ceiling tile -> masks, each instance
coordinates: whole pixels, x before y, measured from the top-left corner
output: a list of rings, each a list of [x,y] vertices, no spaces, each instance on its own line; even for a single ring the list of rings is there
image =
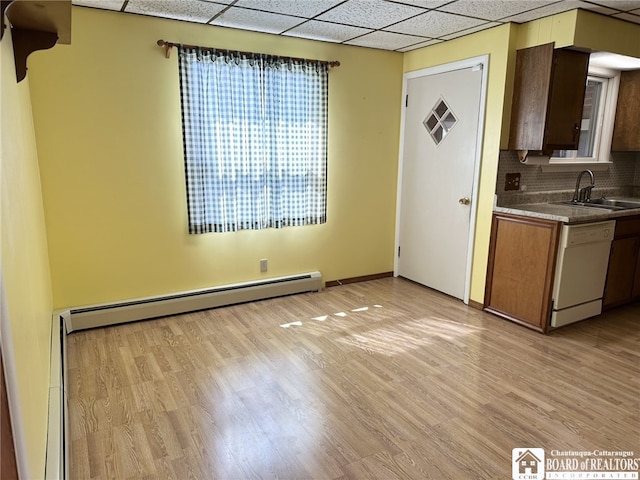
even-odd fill
[[[93,7],[103,9],[119,11],[122,7],[124,3],[124,0],[73,0],[71,4],[75,5]]]
[[[569,5],[573,8],[570,9],[574,9],[580,8],[602,14],[609,15],[617,12],[617,10],[610,9],[610,8],[592,3],[579,0],[565,0],[561,3],[564,4]]]
[[[241,8],[231,7],[213,21],[211,25],[231,27],[241,29],[279,34],[299,24],[304,21],[302,18],[252,10]]]
[[[425,47],[433,45],[438,43],[442,43],[442,40],[439,40],[436,39],[432,40],[420,43],[403,48],[399,49],[398,50],[402,52],[405,52]]]
[[[404,21],[384,29],[385,30],[401,33],[431,37],[440,37],[461,30],[477,26],[486,22],[482,20],[465,17],[437,11],[434,10]]]
[[[421,7],[429,9],[434,9],[438,7],[451,2],[451,0],[391,0],[397,3],[401,3]]]
[[[234,6],[247,8],[302,17],[311,18],[326,11],[330,8],[340,3],[345,0],[307,0],[303,1],[297,0],[239,0]]]
[[[114,11],[124,8],[126,12],[204,23],[211,21],[214,25],[341,43],[366,47],[400,51],[408,51],[484,30],[508,21],[522,23],[579,8],[640,24],[640,0],[127,0],[71,0],[74,5]]]
[[[380,0],[350,0],[340,5],[317,17],[320,20],[329,21],[344,24],[357,24],[360,26],[378,29],[401,21],[413,16],[423,13],[423,9],[401,4]]]
[[[632,13],[620,13],[612,16],[615,18],[626,20],[635,23],[640,24],[640,16],[631,14]]]
[[[441,38],[447,40],[460,37],[466,35],[480,31],[497,26],[502,25],[502,23],[498,22],[488,22],[469,29],[463,30],[447,35],[442,36]]]
[[[284,33],[283,35],[322,40],[332,42],[342,42],[371,32],[370,29],[361,28],[314,20],[310,20]]]
[[[482,0],[458,0],[439,8],[440,11],[445,11],[451,13],[455,13],[471,17],[481,18],[487,20],[496,20],[528,10],[550,4],[548,0],[494,0],[490,1]]]
[[[377,31],[346,42],[346,44],[374,48],[381,48],[383,45],[385,49],[396,50],[425,41],[424,37],[413,36],[381,31]]]
[[[182,0],[178,1],[166,0],[129,0],[124,12],[136,13],[167,18],[171,18],[202,23],[206,23],[227,6],[221,4],[210,2],[194,0]]]
[[[562,1],[539,8],[534,9],[527,12],[505,17],[500,19],[501,21],[506,22],[524,23],[533,20],[560,13],[570,10],[586,6],[590,6],[598,8],[603,8],[611,13],[612,11],[604,7],[599,7],[578,1]]]
[[[617,10],[624,11],[630,11],[639,8],[639,0],[590,0],[589,3],[593,3],[609,7]]]

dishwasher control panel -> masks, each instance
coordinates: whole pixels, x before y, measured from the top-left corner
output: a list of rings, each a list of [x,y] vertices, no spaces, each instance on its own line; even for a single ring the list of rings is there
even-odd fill
[[[615,228],[615,220],[581,225],[572,225],[570,229],[567,229],[566,246],[574,246],[589,243],[608,241],[612,241]]]

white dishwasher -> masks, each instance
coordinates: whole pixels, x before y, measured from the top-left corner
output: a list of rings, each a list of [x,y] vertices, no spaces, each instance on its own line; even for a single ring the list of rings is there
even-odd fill
[[[561,231],[552,299],[552,311],[550,325],[554,327],[562,326],[600,314],[602,310],[602,302],[608,266],[610,250],[615,228],[615,220],[577,225],[564,225]]]

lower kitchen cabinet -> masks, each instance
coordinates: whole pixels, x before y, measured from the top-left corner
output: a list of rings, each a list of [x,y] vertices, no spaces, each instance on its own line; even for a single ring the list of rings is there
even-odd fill
[[[494,213],[493,217],[485,299],[485,310],[538,331],[546,332],[548,328],[559,237],[562,225],[560,222],[514,215]]]
[[[640,216],[629,217],[617,219],[614,238],[612,245],[603,302],[604,308],[610,308],[640,299]]]

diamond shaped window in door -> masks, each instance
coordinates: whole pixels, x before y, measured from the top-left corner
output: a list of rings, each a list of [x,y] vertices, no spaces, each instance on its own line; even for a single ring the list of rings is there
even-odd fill
[[[444,99],[440,98],[429,114],[423,122],[423,124],[437,145],[441,143],[458,121],[456,117]]]

